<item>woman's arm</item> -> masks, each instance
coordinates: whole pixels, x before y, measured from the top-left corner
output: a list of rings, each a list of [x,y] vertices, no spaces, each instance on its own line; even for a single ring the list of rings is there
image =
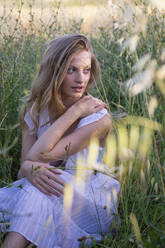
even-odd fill
[[[75,108],[71,107],[46,130],[34,144],[26,156],[27,161],[28,160],[37,161],[41,161],[41,154],[47,152],[51,151],[55,145],[61,138],[69,127],[78,119],[80,115],[79,115],[78,111],[74,111],[74,109]]]
[[[86,96],[84,97],[74,104],[60,117],[47,129],[35,143],[30,150],[26,156],[27,161],[28,160],[37,161],[43,161],[43,154],[51,152],[52,150],[61,139],[64,134],[67,130],[74,122],[80,118],[99,111],[104,108],[106,104],[101,101],[98,99],[91,96]],[[96,131],[96,130],[99,126],[92,125],[94,130]],[[82,144],[86,141],[87,136],[86,134],[84,141],[82,139]],[[71,144],[74,140],[70,139]],[[62,144],[61,149],[63,149],[63,145]],[[86,146],[85,144],[82,146]],[[56,158],[59,159],[59,157]],[[90,136],[90,131],[89,134]],[[68,141],[67,139],[66,142]],[[66,145],[68,144],[67,142]]]
[[[48,154],[51,150],[50,157],[62,156],[61,151],[65,154],[65,147],[67,142],[72,142],[71,151],[73,153],[77,151],[78,145],[76,142],[79,138],[80,133],[75,132],[74,137],[69,135],[67,140],[60,139],[64,134],[67,128],[71,126],[75,119],[78,118],[83,117],[92,113],[100,111],[103,108],[107,106],[99,100],[92,97],[84,97],[84,99],[80,99],[79,104],[74,105],[74,108],[71,108],[72,111],[67,111],[65,116],[63,115],[46,131],[47,135],[44,136],[44,133],[37,141],[35,136],[29,135],[29,131],[27,125],[23,128],[22,135],[22,162],[19,174],[20,177],[25,177],[35,186],[41,191],[46,194],[54,194],[58,197],[63,191],[62,187],[64,183],[59,177],[60,171],[44,162],[52,161],[53,159],[44,160],[41,155],[42,150],[39,149],[45,147],[44,153],[47,152]],[[89,129],[80,128],[82,140],[85,134],[85,139],[80,141],[81,145],[81,149],[88,144],[90,135],[99,135],[106,130],[106,125],[110,127],[106,120],[103,126],[99,121],[96,126],[92,124],[88,125]],[[60,154],[53,154],[53,149],[50,150],[50,146],[52,145],[52,141],[54,144],[58,144],[56,152]],[[55,135],[55,138],[52,134],[52,131],[56,131],[54,130],[59,131],[60,135]],[[53,125],[55,130],[51,129]],[[70,121],[67,120],[68,117]],[[84,130],[86,130],[84,134]],[[75,118],[74,120],[73,115]]]
[[[25,177],[36,187],[42,192],[49,195],[52,194],[57,195],[55,196],[60,196],[63,191],[63,188],[64,182],[57,176],[61,174],[61,172],[56,170],[55,168],[51,166],[47,163],[35,161],[32,161],[26,160],[26,155],[35,143],[37,139],[36,135],[31,135],[30,136],[28,127],[25,122],[24,125],[22,129],[22,142],[21,161],[21,165],[20,169],[18,173],[18,179]]]
[[[21,157],[21,165],[22,167],[22,165],[25,160],[26,155],[29,151],[35,142],[36,142],[37,138],[35,134],[31,135],[29,134],[29,130],[27,125],[25,122],[22,128],[22,142]],[[25,176],[23,174],[20,166],[20,169],[18,173],[18,179],[22,178],[23,177]]]
[[[62,159],[66,158],[66,155],[71,155],[78,152],[88,146],[89,142],[92,137],[96,137],[100,139],[104,137],[108,132],[111,128],[112,124],[111,119],[109,114],[107,114],[99,120],[80,128],[76,129],[74,132],[67,136],[61,139],[54,147],[50,152],[42,154],[38,154],[40,161],[47,162],[58,159]],[[68,150],[65,148],[68,147]]]

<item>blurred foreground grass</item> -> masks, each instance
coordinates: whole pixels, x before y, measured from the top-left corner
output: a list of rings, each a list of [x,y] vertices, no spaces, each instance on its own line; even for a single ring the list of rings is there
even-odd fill
[[[91,40],[102,69],[102,81],[92,90],[93,94],[107,101],[114,118],[114,130],[107,138],[104,162],[112,171],[121,182],[121,191],[119,201],[119,215],[121,222],[116,228],[116,236],[108,235],[101,244],[94,244],[94,247],[115,247],[119,248],[132,247],[164,247],[165,241],[165,153],[164,127],[165,123],[165,19],[165,13],[158,10],[155,5],[151,5],[149,1],[117,1],[115,5],[107,5],[106,18],[104,22],[98,21],[98,25],[92,31],[87,18],[85,21],[78,17],[74,19],[70,18],[62,22],[60,14],[62,1],[55,1],[48,20],[44,18],[43,6],[37,2],[39,10],[43,15],[38,16],[34,9],[33,1],[26,2],[26,21],[22,14],[24,4],[21,0],[18,5],[13,5],[14,1],[10,1],[10,7],[5,12],[3,6],[8,6],[8,1],[1,1],[1,5],[0,42],[0,186],[4,186],[16,179],[16,175],[19,168],[19,164],[21,145],[21,132],[17,117],[21,103],[20,99],[26,95],[38,68],[46,41],[65,33],[82,32],[88,35]],[[119,118],[123,113],[127,113],[127,117]],[[114,13],[110,10],[109,6],[113,7]],[[94,164],[89,158],[88,164]],[[92,147],[93,155],[97,152]]]

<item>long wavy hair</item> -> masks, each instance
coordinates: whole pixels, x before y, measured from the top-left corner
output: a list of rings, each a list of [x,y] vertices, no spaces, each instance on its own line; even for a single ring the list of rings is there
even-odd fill
[[[92,47],[88,39],[84,35],[78,34],[68,34],[63,36],[56,38],[49,42],[48,46],[46,50],[43,55],[43,58],[41,63],[40,68],[35,78],[32,83],[31,90],[25,101],[25,107],[22,111],[20,115],[21,124],[25,123],[24,122],[24,116],[27,110],[30,109],[30,114],[36,130],[38,126],[39,122],[40,115],[43,110],[46,106],[55,106],[55,111],[56,119],[63,114],[66,110],[66,108],[62,101],[61,92],[61,85],[63,81],[69,67],[71,61],[75,53],[84,50],[91,52],[91,73],[89,81],[86,90],[85,94],[91,86],[95,84],[100,77],[100,67],[95,55],[94,55]]]

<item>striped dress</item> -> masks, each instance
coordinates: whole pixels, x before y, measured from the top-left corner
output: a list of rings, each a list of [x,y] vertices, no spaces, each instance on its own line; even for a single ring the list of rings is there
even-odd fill
[[[57,197],[53,195],[49,196],[41,192],[35,187],[25,178],[15,181],[12,187],[5,187],[0,189],[0,223],[6,223],[1,226],[2,231],[14,231],[23,235],[26,239],[30,241],[40,248],[78,248],[83,240],[86,245],[90,245],[93,239],[100,241],[105,234],[109,231],[117,213],[117,197],[119,192],[120,186],[119,182],[111,176],[98,171],[102,170],[103,172],[107,171],[105,166],[102,161],[104,151],[101,146],[98,151],[97,159],[95,163],[97,172],[86,167],[89,164],[88,157],[89,148],[86,148],[79,152],[70,156],[66,163],[65,170],[58,169],[63,173],[59,177],[63,179],[67,186],[64,195]],[[77,127],[80,128],[102,118],[107,112],[106,108],[96,113],[90,115],[81,119]],[[50,126],[48,112],[46,108],[40,116],[39,127],[37,133],[38,138]],[[31,135],[34,126],[28,111],[25,116],[25,120],[29,128]],[[77,163],[82,165],[83,170],[76,170]],[[75,175],[78,174],[78,180]],[[47,123],[46,126],[42,124]],[[94,167],[92,162],[92,169]]]

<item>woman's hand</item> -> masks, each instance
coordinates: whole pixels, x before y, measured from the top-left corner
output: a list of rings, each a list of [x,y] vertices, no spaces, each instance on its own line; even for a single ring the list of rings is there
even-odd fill
[[[102,101],[101,100],[90,95],[86,96],[85,96],[79,100],[73,105],[71,106],[75,107],[75,110],[79,111],[80,115],[80,118],[90,115],[90,114],[98,112],[104,108],[107,108],[107,104]]]
[[[63,194],[64,183],[59,177],[59,175],[62,173],[57,169],[55,169],[55,167],[49,165],[48,163],[36,162],[26,160],[26,161],[23,162],[21,166],[21,173],[19,174],[22,174],[36,187],[42,192],[48,195],[54,194],[55,195],[58,197],[62,194]]]

